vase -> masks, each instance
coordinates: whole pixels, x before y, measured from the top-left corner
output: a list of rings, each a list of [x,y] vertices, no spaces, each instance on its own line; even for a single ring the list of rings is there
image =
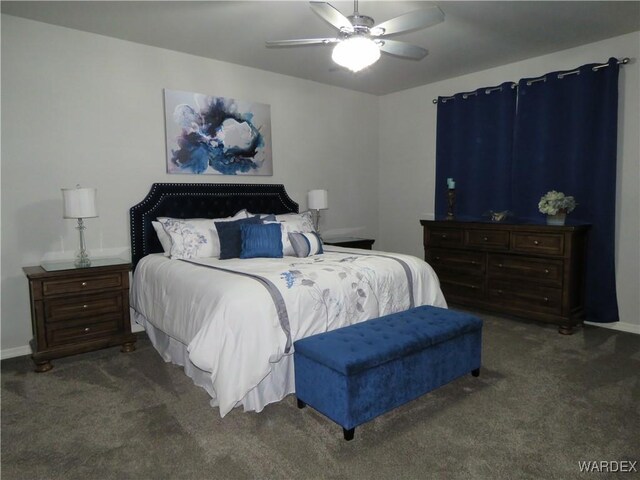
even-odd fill
[[[550,225],[562,226],[565,225],[566,216],[566,212],[558,212],[557,214],[553,215],[547,215],[546,220],[547,218],[547,224]]]

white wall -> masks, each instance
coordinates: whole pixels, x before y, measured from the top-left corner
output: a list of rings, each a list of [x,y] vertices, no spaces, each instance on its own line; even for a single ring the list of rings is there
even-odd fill
[[[291,197],[306,209],[306,192],[313,188],[328,188],[330,208],[322,216],[323,233],[352,229],[363,235],[377,235],[377,188],[378,182],[377,97],[258,70],[13,17],[2,14],[2,213],[2,278],[1,345],[3,356],[24,352],[31,335],[28,286],[21,267],[39,264],[42,257],[53,252],[71,257],[79,242],[73,220],[62,220],[60,188],[79,184],[98,188],[99,218],[86,220],[88,249],[95,255],[104,250],[125,250],[129,244],[128,209],[143,198],[153,182],[227,182],[284,183]],[[205,93],[271,104],[274,175],[270,177],[243,176],[235,177],[165,174],[163,88]]]
[[[436,106],[431,102],[434,98],[499,84],[505,81],[541,75],[551,71],[574,68],[583,64],[605,62],[610,57],[629,57],[633,62],[621,68],[619,81],[618,208],[616,235],[616,274],[621,323],[615,324],[618,328],[640,333],[640,170],[639,166],[640,150],[640,66],[638,62],[640,50],[640,31],[603,41],[427,85],[385,96],[380,99],[379,116],[379,156],[380,160],[379,213],[379,235],[376,248],[399,251],[419,256],[423,256],[422,233],[419,219],[433,219],[436,133]]]

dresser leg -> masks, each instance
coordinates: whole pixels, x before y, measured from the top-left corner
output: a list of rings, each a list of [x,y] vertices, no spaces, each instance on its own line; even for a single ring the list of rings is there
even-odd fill
[[[302,409],[306,407],[306,403],[301,400],[298,397],[297,401],[297,405],[299,409]]]
[[[558,330],[560,334],[565,335],[571,335],[575,332],[573,332],[573,327],[570,325],[560,325]]]
[[[478,368],[471,371],[472,376],[477,377],[480,375],[480,368]]]
[[[128,343],[124,343],[121,348],[121,352],[126,353],[132,352],[135,351],[136,347],[135,346],[135,342],[126,342]]]
[[[35,366],[36,366],[34,371],[38,373],[41,373],[46,372],[52,369],[53,365],[48,360],[46,361],[35,361],[34,359]]]

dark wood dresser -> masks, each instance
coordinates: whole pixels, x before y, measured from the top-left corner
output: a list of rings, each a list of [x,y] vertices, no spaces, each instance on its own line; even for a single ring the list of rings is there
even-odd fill
[[[570,334],[574,325],[582,322],[584,316],[583,303],[583,274],[588,225],[551,226],[530,224],[421,220],[424,232],[425,259],[435,270],[440,280],[442,289],[448,302],[474,308],[557,324],[561,333]]]
[[[131,332],[129,309],[129,274],[131,263],[111,260],[108,265],[94,266],[86,268],[62,267],[48,271],[40,266],[27,267],[23,269],[29,281],[32,321],[33,338],[31,342],[32,356],[37,372],[44,372],[53,368],[49,360],[121,344],[122,352],[134,351],[136,338]]]

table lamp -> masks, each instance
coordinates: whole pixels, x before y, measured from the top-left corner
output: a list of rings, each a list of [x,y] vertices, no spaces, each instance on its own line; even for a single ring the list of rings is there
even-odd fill
[[[63,200],[63,218],[70,219],[78,219],[78,226],[76,227],[79,232],[80,238],[80,248],[74,263],[77,268],[88,267],[92,264],[85,244],[84,233],[85,228],[83,218],[93,218],[98,217],[96,206],[96,188],[82,188],[78,184],[75,188],[62,188]]]
[[[321,189],[316,189],[308,192],[308,208],[313,212],[314,224],[315,229],[320,237],[319,223],[320,219],[320,210],[328,209],[328,194],[327,190]]]

